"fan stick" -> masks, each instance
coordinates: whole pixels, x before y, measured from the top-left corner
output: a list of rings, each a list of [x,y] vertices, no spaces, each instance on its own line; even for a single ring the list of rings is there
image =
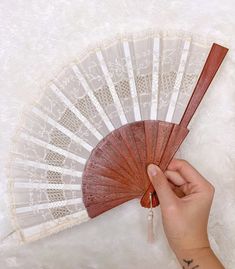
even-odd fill
[[[165,171],[169,163],[169,160],[171,160],[186,137],[189,132],[189,130],[179,125],[174,125],[172,132],[167,144],[166,149],[161,160],[160,165],[159,165],[162,170]]]
[[[172,122],[173,117],[175,110],[177,101],[180,91],[181,85],[183,80],[183,76],[186,68],[188,56],[189,56],[189,51],[191,43],[191,38],[190,40],[186,40],[184,44],[183,50],[180,61],[179,67],[176,78],[175,83],[172,94],[170,100],[166,117],[166,121],[168,122]]]
[[[220,66],[224,58],[228,51],[228,49],[224,47],[214,43],[212,46],[195,88],[184,113],[181,120],[180,125],[183,129],[179,128],[178,127],[178,131],[174,128],[171,134],[167,144],[166,149],[159,165],[164,172],[168,165],[182,143],[186,136],[188,132],[185,130],[194,114],[200,103],[214,77]],[[156,193],[152,184],[150,183],[149,187],[141,199],[141,205],[144,207],[149,207],[149,194],[154,192],[153,199],[153,207],[156,207],[158,204],[158,199],[155,197]],[[175,146],[172,148],[172,141],[174,141]]]
[[[122,124],[126,124],[128,123],[122,104],[116,91],[111,77],[107,66],[101,51],[97,51],[96,54],[101,66],[101,68],[108,86],[113,99],[115,105],[117,110],[119,113],[120,120]]]
[[[142,174],[142,186],[143,184],[145,188],[149,185],[147,184],[148,180],[148,177],[146,169],[146,164],[147,158],[146,160],[147,154],[145,145],[147,144],[145,140],[144,123],[142,120],[141,122],[139,122],[131,123],[130,125],[133,136],[137,151],[138,156],[139,154],[140,165],[140,169],[143,173]]]
[[[80,204],[82,203],[82,198],[77,198],[75,199],[71,199],[60,201],[51,202],[47,203],[35,204],[23,207],[17,207],[15,210],[17,214],[20,214],[28,212],[33,212],[46,209],[54,208],[71,205]]]
[[[123,127],[121,127],[119,132],[113,132],[111,138],[110,136],[110,141],[112,145],[114,148],[124,160],[133,172],[135,175],[135,179],[138,183],[138,186],[141,186],[142,178],[138,169],[138,166],[136,162],[133,158],[132,153],[128,147],[126,146],[125,141],[123,135],[121,135],[121,129],[123,129]]]
[[[106,126],[110,132],[114,130],[115,129],[112,123],[107,115],[105,111],[95,96],[93,92],[90,88],[86,80],[78,68],[77,65],[73,65],[72,68],[72,69],[74,73],[77,77],[81,84],[84,89],[89,97],[91,101],[94,105],[96,109],[101,117]]]
[[[85,149],[90,152],[91,150],[92,152],[93,147],[84,140],[79,137],[76,135],[71,131],[67,128],[57,122],[53,119],[49,117],[49,116],[38,109],[39,108],[33,107],[32,110],[32,112],[38,116],[43,120],[63,133],[71,139],[79,144]]]
[[[76,107],[62,92],[54,83],[51,83],[50,86],[51,91],[58,97],[60,101],[64,103],[71,112],[75,114],[78,118],[84,125],[87,129],[91,131],[92,134],[96,137],[98,141],[102,139],[103,137],[103,136],[89,121]]]
[[[30,167],[41,169],[47,171],[52,171],[60,173],[62,173],[76,177],[80,178],[82,176],[82,172],[80,171],[73,170],[71,169],[65,168],[58,166],[52,165],[45,163],[34,161],[24,159],[16,158],[15,162],[19,165]]]
[[[22,179],[22,178],[20,179],[25,181],[23,182],[17,182],[13,185],[18,189],[39,189],[37,188],[48,190],[46,189],[64,190],[81,190],[81,184],[63,184],[43,183],[39,182],[37,183],[27,182],[28,179]],[[40,181],[40,180],[41,179],[37,180]]]
[[[160,121],[159,123],[158,121],[158,129],[156,141],[155,156],[154,162],[152,163],[156,163],[158,165],[159,165],[164,152],[169,138],[171,134],[174,124],[168,122],[164,122]]]
[[[66,215],[66,216],[51,220],[42,223],[29,227],[21,227],[22,229],[21,231],[17,231],[23,242],[28,242],[33,241],[40,238],[40,237],[43,233],[45,236],[50,234],[50,230],[54,228],[56,228],[58,232],[59,231],[63,229],[63,225],[61,225],[65,222],[69,222],[70,225],[78,224],[89,220],[90,218],[88,215],[86,210],[82,210],[77,212],[70,215]],[[46,228],[48,227],[50,228],[47,232]]]
[[[136,195],[134,194],[124,197],[122,197],[118,199],[112,200],[110,202],[110,200],[103,202],[103,201],[99,203],[87,206],[86,208],[88,213],[88,216],[91,218],[93,218],[117,206],[118,206],[123,203],[133,199],[136,198]]]
[[[124,41],[123,43],[123,47],[126,61],[128,75],[129,79],[131,96],[133,101],[134,111],[135,121],[137,121],[141,120],[140,106],[139,104],[138,97],[135,80],[133,68],[131,57],[129,44],[128,41]]]
[[[133,132],[133,130],[131,127],[131,125],[137,124],[135,123],[131,123],[128,125],[124,126],[119,129],[122,139],[126,147],[130,153],[131,159],[130,161],[134,163],[138,171],[137,178],[140,176],[140,181],[139,183],[141,187],[143,184],[143,179],[145,179],[145,168],[143,169],[140,155],[142,154],[140,153],[139,153],[138,149]],[[142,128],[138,128],[139,132],[141,129]]]
[[[152,74],[152,90],[151,88],[152,94],[152,101],[151,106],[150,119],[152,120],[156,120],[157,118],[158,105],[159,91],[159,79],[160,61],[160,39],[159,37],[155,37],[153,43],[153,55]]]
[[[145,122],[144,120],[145,137],[145,141],[148,141],[148,143],[146,143],[146,156],[147,160],[151,163],[154,163],[155,158],[156,140],[158,129],[158,124],[153,124],[153,121],[147,120]]]
[[[25,133],[21,133],[19,136],[20,138],[26,140],[24,141],[29,141],[39,146],[47,149],[57,153],[64,156],[65,157],[74,160],[79,163],[81,164],[85,164],[86,162],[87,161],[83,158],[74,154],[71,152],[67,150],[65,150],[52,144],[49,144],[44,141],[32,136]]]
[[[173,157],[184,140],[187,135],[189,131],[187,128],[175,124],[171,130],[172,130],[171,134],[169,136],[166,147],[161,159],[159,166],[163,171],[165,171],[170,161]],[[152,184],[150,184],[149,187],[142,198],[141,199],[141,205],[144,207],[149,207],[150,205],[149,198],[147,194],[152,192],[152,205],[156,207],[159,203],[155,190]],[[159,163],[154,162],[157,164]]]
[[[126,162],[123,162],[123,158],[115,151],[112,149],[112,145],[109,141],[109,139],[103,139],[99,144],[99,145],[96,151],[95,150],[92,157],[95,161],[95,162],[98,166],[113,169],[113,170],[119,172],[117,173],[123,177],[123,178],[127,178],[130,183],[134,184],[133,180],[134,176],[126,164]]]
[[[228,51],[228,49],[215,43],[214,42],[211,49],[205,64],[199,78],[194,90],[194,91],[191,97],[184,113],[181,120],[180,125],[187,127],[202,99],[212,81],[222,62]]]

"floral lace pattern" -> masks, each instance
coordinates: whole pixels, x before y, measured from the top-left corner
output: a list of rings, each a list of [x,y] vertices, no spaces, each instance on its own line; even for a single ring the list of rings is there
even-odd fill
[[[125,122],[132,122],[136,120],[139,110],[142,120],[151,119],[151,108],[156,98],[156,118],[165,121],[173,92],[177,93],[177,101],[174,107],[172,122],[178,123],[186,107],[209,50],[210,43],[194,40],[194,38],[180,33],[156,33],[152,32],[136,36],[119,37],[111,42],[105,42],[99,47],[91,51],[78,62],[64,69],[47,87],[37,102],[26,110],[12,148],[12,159],[9,171],[12,212],[16,228],[23,241],[35,240],[44,236],[89,219],[82,200],[81,181],[83,169],[92,149],[96,146],[99,141],[111,131],[119,127]],[[185,49],[187,41],[190,47]],[[153,71],[157,73],[153,77]]]

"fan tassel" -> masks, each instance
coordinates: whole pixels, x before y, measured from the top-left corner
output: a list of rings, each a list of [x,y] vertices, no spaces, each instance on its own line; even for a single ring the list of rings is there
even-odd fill
[[[148,241],[149,243],[153,243],[154,241],[154,230],[153,217],[154,217],[152,205],[152,193],[150,193],[149,196],[150,202],[150,206],[148,214]]]

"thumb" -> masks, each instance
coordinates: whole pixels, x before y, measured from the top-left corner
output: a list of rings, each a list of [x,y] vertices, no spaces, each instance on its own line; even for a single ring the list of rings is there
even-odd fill
[[[161,207],[168,207],[174,204],[175,204],[177,199],[175,194],[172,190],[170,186],[166,177],[159,167],[153,164],[150,164],[147,169],[148,174],[151,182],[152,183],[157,194],[160,202]]]

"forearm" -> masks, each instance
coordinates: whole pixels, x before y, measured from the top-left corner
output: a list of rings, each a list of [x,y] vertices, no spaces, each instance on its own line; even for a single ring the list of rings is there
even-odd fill
[[[182,268],[183,269],[224,269],[224,267],[214,253],[210,247],[206,247],[206,248],[197,249],[193,250],[180,251],[175,253]]]

